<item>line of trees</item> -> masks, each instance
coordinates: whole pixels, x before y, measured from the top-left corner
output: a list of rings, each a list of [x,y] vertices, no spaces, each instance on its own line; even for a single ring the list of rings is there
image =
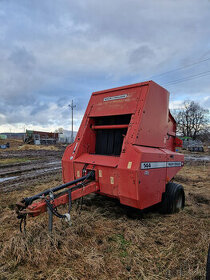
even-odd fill
[[[174,114],[177,124],[177,133],[183,136],[191,137],[191,138],[195,140],[196,139],[209,140],[210,132],[209,119],[209,115],[208,117],[209,110],[206,109],[201,106],[197,103],[193,101],[184,101],[182,105],[182,109],[176,110]]]

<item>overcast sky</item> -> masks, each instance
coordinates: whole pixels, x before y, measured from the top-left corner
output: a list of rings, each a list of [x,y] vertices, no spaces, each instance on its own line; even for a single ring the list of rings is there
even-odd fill
[[[75,131],[79,126],[85,109],[92,92],[98,90],[139,82],[151,79],[165,87],[171,92],[171,108],[179,107],[183,100],[188,99],[194,100],[209,109],[210,105],[210,0],[108,0],[104,1],[88,0],[0,0],[0,132],[17,131],[23,132],[25,126],[30,129],[41,129],[52,131],[59,127],[70,129],[71,121],[68,105],[73,98],[76,105],[75,116]],[[167,72],[180,67],[179,71]]]

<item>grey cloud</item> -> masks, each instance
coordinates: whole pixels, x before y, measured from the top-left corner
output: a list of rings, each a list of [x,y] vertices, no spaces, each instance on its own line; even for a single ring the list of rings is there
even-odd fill
[[[35,67],[35,63],[36,61],[34,55],[31,54],[33,53],[28,52],[24,47],[22,48],[16,48],[10,55],[8,59],[8,60],[12,62],[20,69],[22,69],[28,71],[33,67]]]
[[[150,47],[146,45],[142,45],[131,52],[129,58],[129,63],[133,64],[137,63],[141,63],[143,60],[147,60],[154,59],[155,55],[155,53]]]
[[[39,102],[37,103],[39,104],[33,104],[33,105],[32,109],[33,108],[30,113],[31,116],[36,117],[36,115],[41,114],[39,113],[47,110],[48,110],[49,106],[47,103]]]
[[[73,97],[76,105],[75,116],[77,124],[83,114],[91,92],[102,89],[140,81],[157,74],[209,57],[208,49],[210,37],[210,2],[206,0],[199,1],[195,0],[178,1],[159,0],[142,1],[136,0],[96,1],[98,0],[76,1],[25,0],[15,1],[0,1],[0,107],[1,121],[12,123],[24,122],[43,125],[43,119],[48,125],[69,126],[69,119],[65,119],[69,112],[67,106]],[[174,98],[178,99],[182,96],[190,96],[196,98],[200,95],[203,100],[208,95],[210,90],[209,77],[207,76],[199,80],[194,80],[167,87],[173,94]],[[209,70],[209,66],[207,62],[185,70],[153,79],[163,85],[171,81]]]
[[[69,101],[70,100],[66,97],[62,97],[57,100],[58,107],[60,107],[67,106]]]
[[[133,74],[134,73],[138,73],[142,71],[142,65],[144,65],[144,68],[145,74],[147,70],[150,69],[152,63],[155,59],[155,53],[153,49],[146,45],[141,45],[130,52],[128,58],[128,63],[130,64],[130,68]]]

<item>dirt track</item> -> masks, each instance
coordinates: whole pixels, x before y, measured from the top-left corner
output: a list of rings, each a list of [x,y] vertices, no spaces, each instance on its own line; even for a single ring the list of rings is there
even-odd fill
[[[177,279],[205,279],[205,268],[208,245],[210,240],[210,192],[208,172],[209,162],[204,160],[193,161],[187,159],[185,167],[176,175],[175,181],[180,183],[184,186],[186,194],[186,207],[182,212],[172,215],[160,215],[155,207],[142,212],[120,205],[117,200],[93,194],[85,197],[82,210],[76,210],[76,203],[73,203],[72,216],[72,226],[70,227],[55,217],[54,222],[54,232],[52,237],[48,235],[47,226],[47,215],[42,215],[36,218],[27,219],[27,234],[23,235],[19,233],[19,223],[14,212],[14,205],[16,201],[62,183],[60,171],[55,174],[51,174],[29,181],[23,179],[24,184],[17,189],[1,194],[0,199],[0,279],[79,279],[156,279]],[[7,167],[1,169],[1,173],[7,171],[14,171],[27,165],[28,170],[38,166],[36,160],[43,160],[37,157],[31,164]],[[67,207],[60,207],[59,211],[66,213]],[[23,176],[37,169],[22,172]],[[43,165],[48,165],[45,154]]]
[[[63,152],[63,147],[61,147],[59,151],[47,150],[16,150],[10,151],[9,149],[1,152],[0,157],[0,192],[8,192],[16,190],[24,187],[28,185],[34,185],[38,182],[41,177],[45,182],[47,179],[51,180],[52,175],[60,174],[61,170],[61,159]]]
[[[7,167],[8,166],[3,166],[3,171],[0,171],[0,181],[1,185],[0,187],[0,191],[6,192],[13,191],[18,188],[27,183],[34,184],[37,179],[44,176],[45,177],[49,177],[53,175],[51,174],[56,174],[61,172],[61,162],[62,161],[59,160],[51,162],[43,162],[35,163],[33,162],[29,164],[18,165]]]

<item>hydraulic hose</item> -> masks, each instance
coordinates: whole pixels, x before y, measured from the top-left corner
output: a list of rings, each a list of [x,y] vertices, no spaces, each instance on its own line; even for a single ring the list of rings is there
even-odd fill
[[[94,170],[91,170],[88,174],[82,177],[67,183],[44,191],[37,194],[33,196],[24,198],[22,201],[22,203],[24,203],[26,207],[30,205],[34,201],[38,199],[40,199],[40,197],[45,196],[52,192],[54,192],[53,193],[65,188],[69,187],[70,186],[78,183],[88,179],[94,180],[95,178],[95,174]]]

